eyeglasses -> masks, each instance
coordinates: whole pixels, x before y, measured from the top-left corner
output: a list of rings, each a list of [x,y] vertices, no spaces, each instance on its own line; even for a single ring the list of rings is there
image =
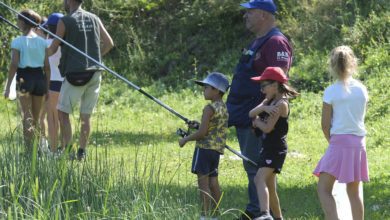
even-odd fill
[[[273,82],[269,82],[267,83],[266,81],[264,84],[263,82],[260,86],[262,90],[263,89],[269,85],[273,84]]]

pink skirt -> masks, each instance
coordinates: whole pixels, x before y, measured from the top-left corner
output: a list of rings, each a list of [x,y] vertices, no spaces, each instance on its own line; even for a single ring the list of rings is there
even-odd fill
[[[327,173],[333,176],[341,183],[347,183],[359,181],[363,181],[365,182],[369,181],[368,163],[367,158],[365,146],[365,137],[353,135],[345,134],[340,135],[331,135],[329,146],[325,154],[318,163],[313,173],[314,175],[319,176],[323,172]]]

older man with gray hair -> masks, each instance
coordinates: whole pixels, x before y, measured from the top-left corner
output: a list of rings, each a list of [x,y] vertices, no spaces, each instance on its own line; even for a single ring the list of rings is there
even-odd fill
[[[260,91],[260,85],[251,81],[251,77],[258,76],[268,67],[281,67],[287,74],[292,61],[292,49],[287,38],[276,27],[276,21],[275,16],[277,8],[273,0],[252,0],[240,5],[247,9],[244,16],[246,28],[254,34],[256,38],[244,49],[241,57],[235,69],[230,92],[227,99],[227,106],[229,114],[229,126],[234,126],[236,129],[237,136],[242,154],[254,161],[258,162],[262,145],[262,134],[256,135],[252,127],[252,118],[249,117],[249,111],[263,101],[265,97]],[[253,166],[243,160],[244,167],[248,178],[248,190],[249,202],[246,207],[245,213],[238,219],[251,219],[260,216],[259,202],[254,178],[258,168]]]

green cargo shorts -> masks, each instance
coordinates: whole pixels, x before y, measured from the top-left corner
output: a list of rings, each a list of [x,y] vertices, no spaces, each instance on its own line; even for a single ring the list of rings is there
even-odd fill
[[[97,102],[100,90],[101,78],[101,71],[97,71],[88,83],[82,86],[75,86],[69,83],[66,79],[64,80],[60,91],[59,100],[57,105],[57,109],[61,111],[66,113],[71,114],[80,101],[80,113],[85,114],[92,114]]]

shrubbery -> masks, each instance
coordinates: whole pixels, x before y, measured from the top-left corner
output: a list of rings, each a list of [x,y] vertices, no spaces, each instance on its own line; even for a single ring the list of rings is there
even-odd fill
[[[253,37],[244,27],[242,18],[243,12],[237,1],[229,0],[163,0],[153,1],[133,0],[129,1],[121,0],[104,1],[98,0],[86,0],[84,4],[85,8],[99,14],[114,39],[116,47],[105,60],[106,65],[133,81],[139,85],[147,85],[157,78],[163,83],[173,86],[184,80],[194,78],[198,74],[204,75],[208,71],[218,70],[227,74],[231,75],[240,53],[240,49],[246,46]],[[293,84],[301,90],[319,91],[330,82],[327,73],[326,60],[329,52],[333,47],[343,44],[351,45],[361,60],[365,72],[370,73],[381,65],[388,70],[389,58],[389,42],[390,4],[384,0],[360,0],[298,1],[276,1],[279,8],[278,18],[280,27],[284,33],[290,37],[294,47],[294,66],[290,73]],[[54,6],[49,0],[35,1],[22,1],[10,0],[6,2],[18,10],[29,7],[42,14],[46,15],[53,11],[62,10],[62,2],[57,2]],[[0,51],[0,64],[2,72],[6,73],[9,60],[9,45],[12,38],[18,33],[3,23],[0,32],[3,45]],[[15,15],[8,12],[5,8],[1,6],[0,11],[3,16],[16,23],[14,19]],[[0,81],[4,80],[6,74],[1,74]]]

